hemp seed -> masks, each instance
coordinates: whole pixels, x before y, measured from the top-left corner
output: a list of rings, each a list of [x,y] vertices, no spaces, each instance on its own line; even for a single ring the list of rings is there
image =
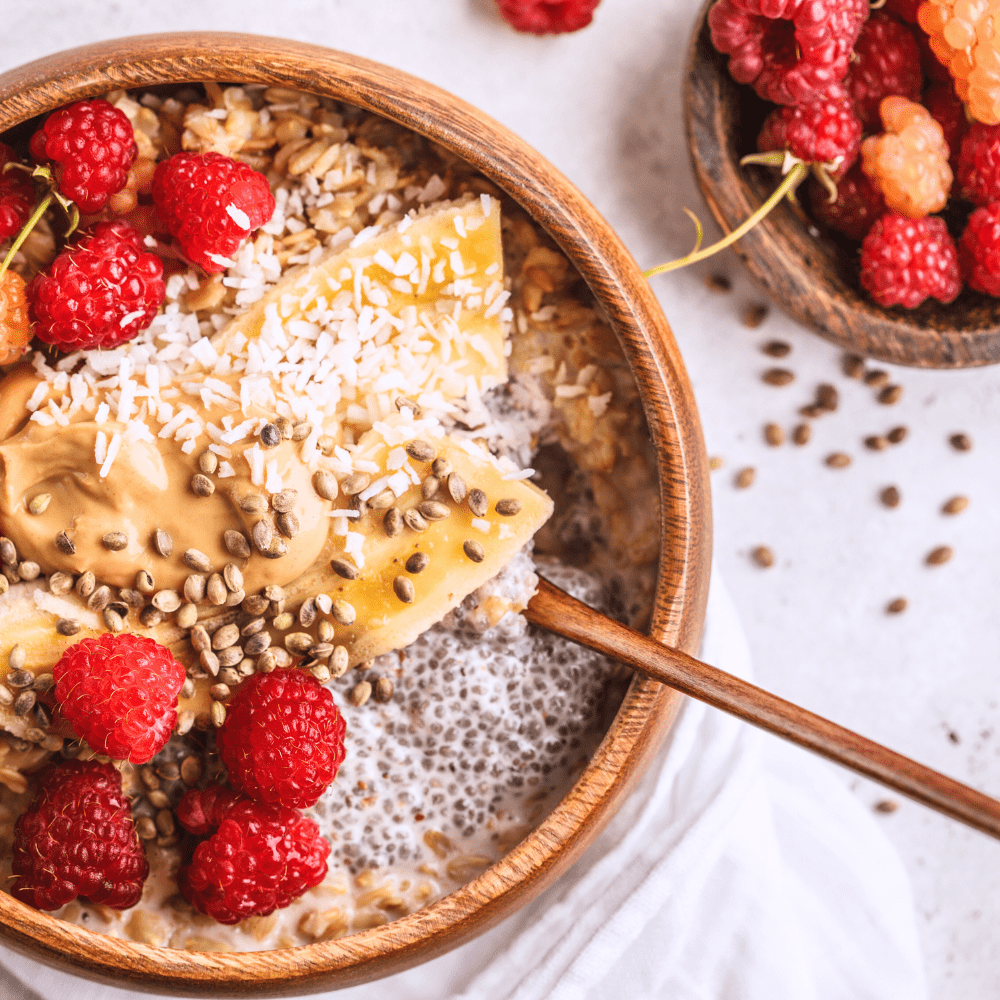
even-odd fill
[[[776,340],[772,340],[762,345],[761,350],[765,355],[774,358],[781,358],[787,356],[791,351],[791,347],[787,342]]]
[[[200,472],[205,475],[212,475],[217,472],[219,464],[218,456],[213,452],[206,450],[199,455],[198,463]]]
[[[954,450],[964,452],[972,449],[973,443],[970,437],[964,433],[956,433],[949,438],[949,443]]]
[[[755,482],[756,470],[752,467],[745,467],[738,472],[734,480],[736,488],[743,489],[749,488]]]
[[[485,493],[481,489],[475,488],[469,492],[467,500],[469,508],[475,517],[484,517],[488,511],[488,499]]]
[[[900,597],[889,602],[886,606],[886,613],[891,614],[899,614],[906,610],[908,603],[906,598]]]
[[[763,568],[769,568],[773,566],[774,562],[774,556],[771,549],[766,546],[759,546],[752,550],[751,556],[754,562],[759,566]]]
[[[333,602],[332,611],[332,615],[335,621],[339,624],[346,627],[352,625],[356,620],[356,610],[353,605],[345,600],[339,599]]]
[[[203,474],[199,473],[193,476],[190,482],[190,486],[193,493],[197,496],[205,499],[215,493],[215,485],[210,478]]]
[[[28,505],[28,511],[33,515],[40,515],[44,513],[50,505],[52,498],[51,494],[47,493],[43,493],[35,495]]]
[[[414,574],[418,574],[424,570],[429,564],[431,558],[424,552],[419,551],[413,553],[407,560],[405,564],[405,568],[408,573]]]
[[[502,516],[507,517],[516,516],[522,510],[522,505],[520,500],[513,498],[504,498],[496,502],[495,507],[496,512]]]
[[[762,381],[771,386],[780,387],[786,386],[794,380],[794,373],[789,370],[781,368],[772,368],[765,371],[762,375]]]
[[[102,543],[107,550],[115,552],[124,550],[128,544],[128,538],[126,533],[121,531],[112,531],[105,533],[102,537]]]
[[[312,482],[313,488],[318,495],[322,498],[331,501],[337,498],[339,490],[339,485],[334,475],[330,472],[326,470],[319,470],[313,475]]]
[[[955,515],[965,510],[969,506],[969,501],[967,497],[960,495],[952,498],[943,505],[941,512],[947,515]]]
[[[56,535],[54,543],[57,549],[64,554],[69,555],[75,554],[76,550],[75,545],[64,529]]]
[[[382,677],[377,680],[374,690],[375,700],[381,703],[386,703],[390,701],[394,692],[394,686],[392,680],[387,677]]]
[[[352,688],[349,697],[350,702],[356,707],[361,707],[370,699],[372,692],[372,686],[367,680],[362,680]]]
[[[433,446],[424,440],[418,439],[413,439],[404,446],[406,452],[409,457],[417,461],[426,462],[432,462],[436,457],[437,453]]]
[[[851,458],[848,454],[841,452],[836,452],[827,456],[825,460],[825,464],[830,467],[839,469],[848,467],[851,463]]]
[[[415,589],[413,583],[408,577],[398,576],[393,579],[393,589],[398,599],[404,603],[413,603],[415,599]]]
[[[485,560],[485,550],[482,544],[475,540],[470,539],[463,542],[463,550],[466,556],[472,561],[479,564]]]
[[[330,563],[331,567],[338,576],[348,580],[354,580],[358,579],[360,575],[360,571],[354,562],[348,556],[335,556]]]
[[[931,551],[926,557],[926,564],[935,566],[944,564],[951,560],[953,553],[953,549],[949,546],[939,546]]]
[[[905,440],[908,433],[908,428],[904,426],[898,426],[891,429],[887,435],[888,441],[892,444],[898,444]]]
[[[899,385],[888,385],[879,394],[877,398],[879,403],[886,405],[892,405],[898,402],[901,398],[903,394],[903,387]]]
[[[254,513],[259,514],[268,511],[268,503],[265,497],[259,494],[248,494],[241,499],[239,503],[240,509],[245,513]]]
[[[173,551],[174,544],[172,538],[169,533],[161,529],[156,529],[153,534],[153,547],[162,558],[169,558]]]
[[[897,487],[893,486],[888,486],[881,491],[880,495],[880,500],[883,505],[889,508],[894,508],[898,506],[901,501],[901,494]]]
[[[764,430],[764,437],[767,444],[773,447],[781,446],[785,440],[785,435],[783,429],[777,424],[772,422],[765,425]]]
[[[280,430],[272,423],[267,423],[261,429],[259,433],[259,440],[264,449],[271,449],[276,447],[280,444],[282,437]]]
[[[811,426],[807,423],[803,423],[796,426],[793,431],[792,438],[795,445],[801,446],[807,444],[811,437]]]
[[[396,537],[403,531],[404,525],[404,521],[402,513],[395,507],[391,507],[386,513],[383,519],[383,527],[388,537]]]

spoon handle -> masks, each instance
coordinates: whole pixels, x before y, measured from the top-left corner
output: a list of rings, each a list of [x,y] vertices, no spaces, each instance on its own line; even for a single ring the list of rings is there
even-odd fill
[[[681,692],[834,761],[950,817],[1000,839],[1000,802],[982,793],[743,680],[637,632],[597,612],[542,578],[537,593],[528,606],[525,617],[536,625],[621,662]]]

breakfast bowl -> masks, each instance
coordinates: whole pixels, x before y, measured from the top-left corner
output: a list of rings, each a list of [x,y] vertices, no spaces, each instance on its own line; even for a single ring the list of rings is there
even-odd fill
[[[628,252],[588,202],[548,163],[499,124],[449,94],[392,68],[315,46],[241,34],[193,33],[136,37],[89,46],[51,56],[0,76],[0,131],[13,143],[24,143],[35,119],[71,102],[116,93],[165,95],[193,85],[282,88],[280,94],[304,93],[355,108],[414,133],[448,162],[473,168],[491,190],[501,193],[566,259],[582,281],[571,278],[617,336],[617,346],[594,347],[622,357],[621,371],[633,378],[652,444],[649,450],[653,505],[659,492],[646,624],[653,637],[693,653],[699,641],[707,593],[710,547],[707,466],[694,401],[676,344],[653,296]],[[321,935],[316,944],[286,943],[268,950],[230,951],[147,943],[140,934],[112,936],[32,908],[0,893],[0,935],[5,943],[47,964],[105,983],[177,995],[297,995],[348,986],[389,975],[439,955],[491,927],[536,896],[574,862],[610,818],[649,763],[676,716],[682,697],[661,685],[635,677],[565,793],[528,830],[513,838],[496,861],[446,894],[398,916]],[[566,386],[565,399],[580,395],[576,386]],[[489,195],[482,193],[484,214],[489,212]],[[12,638],[0,637],[6,650]]]
[[[766,293],[796,320],[853,354],[904,365],[932,368],[966,368],[1000,362],[1000,300],[966,288],[949,305],[930,298],[914,309],[880,307],[862,290],[859,280],[859,245],[831,231],[821,231],[801,209],[785,200],[733,247]],[[697,181],[713,216],[725,232],[731,232],[756,211],[778,184],[776,171],[756,166],[740,166],[740,158],[756,152],[756,138],[772,106],[760,99],[749,86],[737,85],[728,72],[728,58],[713,47],[707,18],[713,2],[703,4],[688,48],[684,97],[688,144]]]

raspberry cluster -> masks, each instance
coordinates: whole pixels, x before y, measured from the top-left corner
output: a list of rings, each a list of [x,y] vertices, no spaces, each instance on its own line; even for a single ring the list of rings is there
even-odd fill
[[[882,8],[869,11],[851,2],[783,0],[717,0],[707,17],[714,45],[728,57],[731,76],[779,106],[766,118],[757,142],[759,152],[743,161],[781,167],[788,173],[782,189],[792,186],[790,161],[807,164],[817,179],[810,182],[808,201],[813,217],[827,228],[861,243],[860,283],[880,306],[913,308],[930,297],[947,304],[958,295],[964,283],[977,292],[1000,296],[1000,32],[1000,0],[888,0]],[[958,197],[968,203],[971,214],[949,208],[947,220],[936,215]]]

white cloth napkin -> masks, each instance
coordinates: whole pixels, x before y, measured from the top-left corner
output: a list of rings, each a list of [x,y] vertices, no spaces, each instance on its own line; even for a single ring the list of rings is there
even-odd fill
[[[688,700],[668,742],[632,797],[575,867],[540,898],[497,927],[455,951],[392,978],[330,994],[338,1000],[613,1000],[923,1000],[926,991],[908,880],[897,855],[873,819],[829,764],[763,735],[723,714]],[[8,1000],[126,1000],[141,994],[78,980],[0,948],[0,998]],[[749,652],[732,602],[716,575],[713,580],[702,656],[740,677],[750,675]]]

